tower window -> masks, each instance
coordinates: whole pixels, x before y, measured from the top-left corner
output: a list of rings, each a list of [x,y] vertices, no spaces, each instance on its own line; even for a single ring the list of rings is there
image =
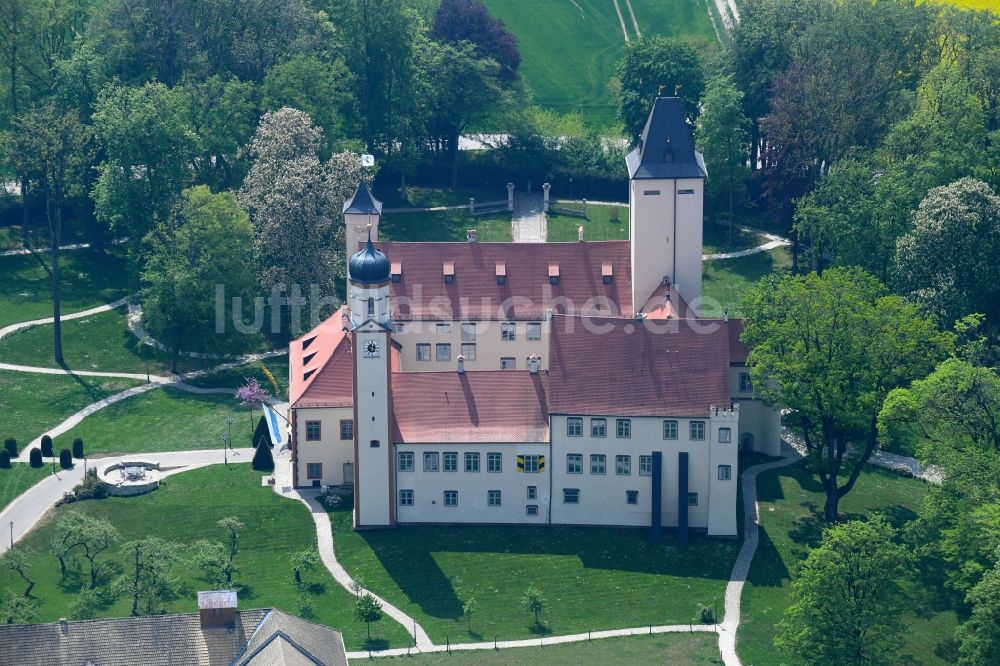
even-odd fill
[[[370,440],[370,448],[379,448],[380,446],[380,441],[378,440]]]
[[[680,189],[682,190],[678,190],[677,194],[680,195],[693,195],[695,190],[691,189]]]
[[[367,301],[367,311],[369,316],[373,316],[375,313],[375,302],[373,297],[369,297]]]
[[[660,190],[646,190],[643,192],[644,196],[657,196],[661,194]]]

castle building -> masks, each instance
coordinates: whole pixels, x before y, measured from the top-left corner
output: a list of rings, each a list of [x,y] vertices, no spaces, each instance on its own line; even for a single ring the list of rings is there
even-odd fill
[[[355,525],[359,530],[422,523],[478,523],[646,526],[655,534],[672,527],[685,538],[689,528],[724,537],[737,535],[737,467],[740,448],[778,455],[781,417],[753,395],[740,320],[699,318],[704,167],[677,98],[657,98],[637,147],[626,159],[630,177],[630,241],[555,243],[478,243],[392,242],[379,242],[380,205],[364,182],[344,208],[349,256],[347,298],[342,310],[290,345],[290,415],[293,479],[295,486],[353,486]]]

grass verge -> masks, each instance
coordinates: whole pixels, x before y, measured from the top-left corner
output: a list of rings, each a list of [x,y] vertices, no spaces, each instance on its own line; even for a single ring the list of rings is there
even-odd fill
[[[551,213],[547,215],[548,236],[547,240],[551,242],[574,242],[578,240],[578,227],[584,225],[584,239],[590,241],[613,240],[627,240],[629,236],[629,207],[610,206],[587,204],[587,219]],[[582,210],[582,204],[560,204],[564,207]]]
[[[702,292],[704,301],[700,309],[701,316],[721,316],[724,309],[728,308],[731,315],[740,316],[739,305],[744,294],[758,281],[763,277],[774,272],[785,272],[791,268],[791,257],[787,248],[780,247],[771,250],[739,258],[707,261],[703,263],[703,279]]]
[[[51,467],[46,465],[40,468],[33,468],[26,464],[13,464],[12,469],[0,469],[0,511],[4,510],[14,499],[31,487],[52,473]]]
[[[381,240],[404,241],[443,242],[463,242],[467,240],[467,230],[476,229],[480,242],[511,242],[511,215],[507,212],[477,216],[470,216],[466,210],[455,210],[385,215],[380,222],[380,236]]]

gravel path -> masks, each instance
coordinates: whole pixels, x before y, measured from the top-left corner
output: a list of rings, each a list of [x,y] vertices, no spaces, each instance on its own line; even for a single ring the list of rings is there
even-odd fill
[[[512,233],[513,241],[524,243],[530,242],[537,243],[545,242],[547,238],[547,223],[543,208],[543,199],[542,194],[515,193],[514,208],[512,226]]]

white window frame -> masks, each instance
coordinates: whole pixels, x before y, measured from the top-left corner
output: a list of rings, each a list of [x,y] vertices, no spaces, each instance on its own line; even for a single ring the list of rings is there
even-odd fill
[[[728,481],[732,479],[731,465],[718,465],[718,480],[723,481]]]
[[[466,361],[476,361],[476,343],[463,342],[461,345],[461,354]]]
[[[447,362],[451,361],[451,343],[435,343],[435,360],[438,362]]]
[[[476,322],[463,322],[461,325],[461,342],[472,343],[476,343],[477,333]]]
[[[679,435],[679,425],[677,420],[671,419],[663,420],[663,440],[677,440]]]
[[[749,372],[739,372],[739,392],[744,393],[751,393],[753,389],[751,376]]]
[[[542,324],[539,322],[528,322],[526,325],[526,341],[540,341],[542,336]]]
[[[639,455],[639,476],[651,476],[653,472],[653,455]]]
[[[401,489],[399,492],[399,506],[414,506],[414,491],[411,489]]]
[[[481,467],[480,464],[480,454],[477,452],[465,452],[464,457],[464,472],[476,473],[480,472]]]
[[[537,500],[537,486],[533,485],[529,485],[526,489],[526,500]]]
[[[580,504],[580,488],[563,488],[563,504]],[[570,497],[575,498],[571,500]]]
[[[487,490],[488,498],[488,507],[500,507],[502,504],[502,497],[501,490]]]
[[[607,418],[591,418],[590,422],[591,438],[606,438],[607,434]]]
[[[432,359],[432,345],[429,343],[416,343],[416,360],[419,362],[430,362]]]
[[[567,454],[567,474],[582,474],[582,461],[583,457],[582,454],[575,453]]]
[[[441,470],[445,472],[453,473],[458,471],[458,452],[442,452]]]
[[[616,455],[615,462],[616,460],[616,475],[621,476],[631,476],[631,455]]]
[[[523,455],[524,461],[524,466],[523,473],[540,473],[540,455],[536,454],[531,455]],[[529,466],[529,459],[533,464]]]
[[[516,341],[516,323],[512,322],[501,322],[501,341],[506,342],[512,342]]]
[[[621,418],[616,420],[616,438],[629,439],[631,438],[631,419]]]
[[[720,427],[718,431],[718,442],[727,444],[732,443],[732,429],[729,427]]]
[[[487,473],[502,473],[502,453],[498,452],[487,452]]]
[[[423,452],[423,466],[422,468],[423,472],[436,472],[440,471],[440,460],[438,452]],[[428,464],[430,461],[432,464]]]
[[[690,422],[689,427],[689,439],[693,441],[705,441],[705,432],[706,426],[705,421],[695,420]],[[696,429],[698,433],[696,436]]]
[[[567,437],[582,437],[582,417],[567,417],[567,422],[566,426],[567,430]]]
[[[605,454],[590,454],[590,475],[606,475],[607,462],[607,458]]]
[[[516,370],[516,357],[501,357],[500,362],[500,369],[502,370],[509,371]]]
[[[398,460],[397,467],[400,472],[415,472],[415,459],[414,452],[410,451],[400,451],[398,454]]]
[[[443,493],[443,506],[450,508],[454,508],[458,506],[458,490],[445,490]]]
[[[638,505],[639,491],[635,490],[626,490],[626,505]]]
[[[539,516],[539,509],[538,505],[526,505],[526,516]]]

